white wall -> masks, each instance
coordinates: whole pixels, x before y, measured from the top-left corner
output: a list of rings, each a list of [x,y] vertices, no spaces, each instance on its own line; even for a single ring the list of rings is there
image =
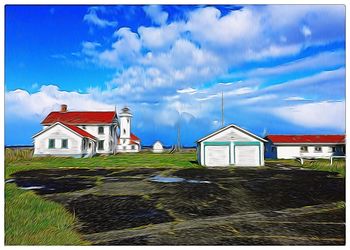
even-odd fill
[[[130,138],[131,128],[131,115],[129,115],[121,114],[119,120],[120,118],[120,138],[126,138],[126,139]],[[124,132],[125,129],[125,134]]]
[[[332,152],[332,147],[336,145],[306,145],[308,150],[308,152],[301,152],[300,149],[302,145],[295,146],[285,145],[278,145],[277,147],[276,145],[277,151],[277,158],[280,159],[292,159],[297,157],[314,158],[328,158],[333,155],[344,155],[344,154],[341,150],[341,146],[336,146],[337,148],[337,152]],[[319,152],[315,151],[315,147],[321,147],[323,152]]]
[[[113,153],[113,150],[116,146],[116,128],[114,128],[114,124],[110,125],[85,125],[85,130],[83,125],[79,125],[78,127],[86,131],[97,138],[98,141],[103,140],[104,140],[104,149],[99,151],[98,146],[98,142],[96,142],[96,152],[99,153],[106,154]],[[98,130],[99,126],[104,128],[104,133],[99,135]],[[112,127],[112,131],[111,130]]]
[[[125,144],[123,145],[117,145],[117,152],[122,152],[120,153],[127,152],[139,152],[141,148],[140,149],[140,145],[135,145],[137,144],[129,145]],[[132,149],[132,146],[134,146],[134,149]]]
[[[47,131],[41,134],[34,138],[34,155],[63,155],[72,156],[76,155],[78,156],[84,153],[82,146],[82,138],[59,124],[58,124],[53,127]],[[66,149],[61,148],[61,143],[62,139],[68,139],[68,148]],[[55,139],[55,148],[49,149],[49,139]]]

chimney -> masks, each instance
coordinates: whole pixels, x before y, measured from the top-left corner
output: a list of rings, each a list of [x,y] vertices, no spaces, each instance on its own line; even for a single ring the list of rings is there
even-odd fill
[[[60,113],[61,112],[67,112],[67,105],[66,104],[62,104],[61,107]]]

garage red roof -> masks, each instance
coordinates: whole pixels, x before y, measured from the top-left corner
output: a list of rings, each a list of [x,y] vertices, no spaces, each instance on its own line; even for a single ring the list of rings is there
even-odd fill
[[[345,135],[269,135],[264,138],[273,142],[274,143],[337,143],[335,144],[341,143],[345,143]]]
[[[67,124],[62,124],[74,131],[80,135],[84,137],[90,138],[95,140],[96,138],[92,135],[86,131],[76,126]]]
[[[57,112],[52,112],[40,123],[43,124],[48,125],[52,124],[56,122],[61,122],[67,124],[79,125],[90,124],[110,124],[112,123],[115,116],[116,116],[116,112],[112,111],[105,111],[107,112],[101,111],[90,112],[88,111],[79,111],[63,112],[59,112],[55,111]]]

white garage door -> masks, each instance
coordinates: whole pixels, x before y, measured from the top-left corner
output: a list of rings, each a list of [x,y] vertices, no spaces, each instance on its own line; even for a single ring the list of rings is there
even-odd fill
[[[259,146],[235,146],[235,165],[240,166],[259,166]]]
[[[205,149],[205,165],[208,166],[229,166],[229,152],[230,154],[229,146],[206,146]]]

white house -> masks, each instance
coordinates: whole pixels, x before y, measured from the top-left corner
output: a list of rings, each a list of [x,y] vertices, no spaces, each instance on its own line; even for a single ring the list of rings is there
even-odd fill
[[[162,143],[160,141],[156,141],[153,145],[152,150],[154,153],[162,153],[164,150]]]
[[[200,165],[207,166],[264,166],[264,143],[266,140],[255,135],[250,132],[239,127],[233,124],[231,124],[212,133],[202,138],[197,141],[197,158]]]
[[[331,156],[345,156],[345,135],[269,135],[264,138],[267,140],[265,147],[266,148],[265,155],[266,158],[278,159],[292,159],[301,157],[302,158],[328,158]]]
[[[129,108],[125,107],[124,107],[119,115],[120,125],[120,135],[117,146],[116,151],[121,153],[130,152],[139,152],[141,149],[141,143],[139,138],[131,132],[131,125],[132,115]]]
[[[33,136],[34,142],[34,156],[45,156],[49,155],[58,156],[68,156],[77,157],[92,156],[95,154],[112,154],[117,152],[118,148],[118,140],[120,139],[118,135],[119,122],[117,114],[115,111],[67,111],[67,105],[61,105],[61,110],[59,111],[51,112],[41,123],[43,126],[43,130]],[[136,137],[130,137],[136,140],[140,144],[140,140]]]

